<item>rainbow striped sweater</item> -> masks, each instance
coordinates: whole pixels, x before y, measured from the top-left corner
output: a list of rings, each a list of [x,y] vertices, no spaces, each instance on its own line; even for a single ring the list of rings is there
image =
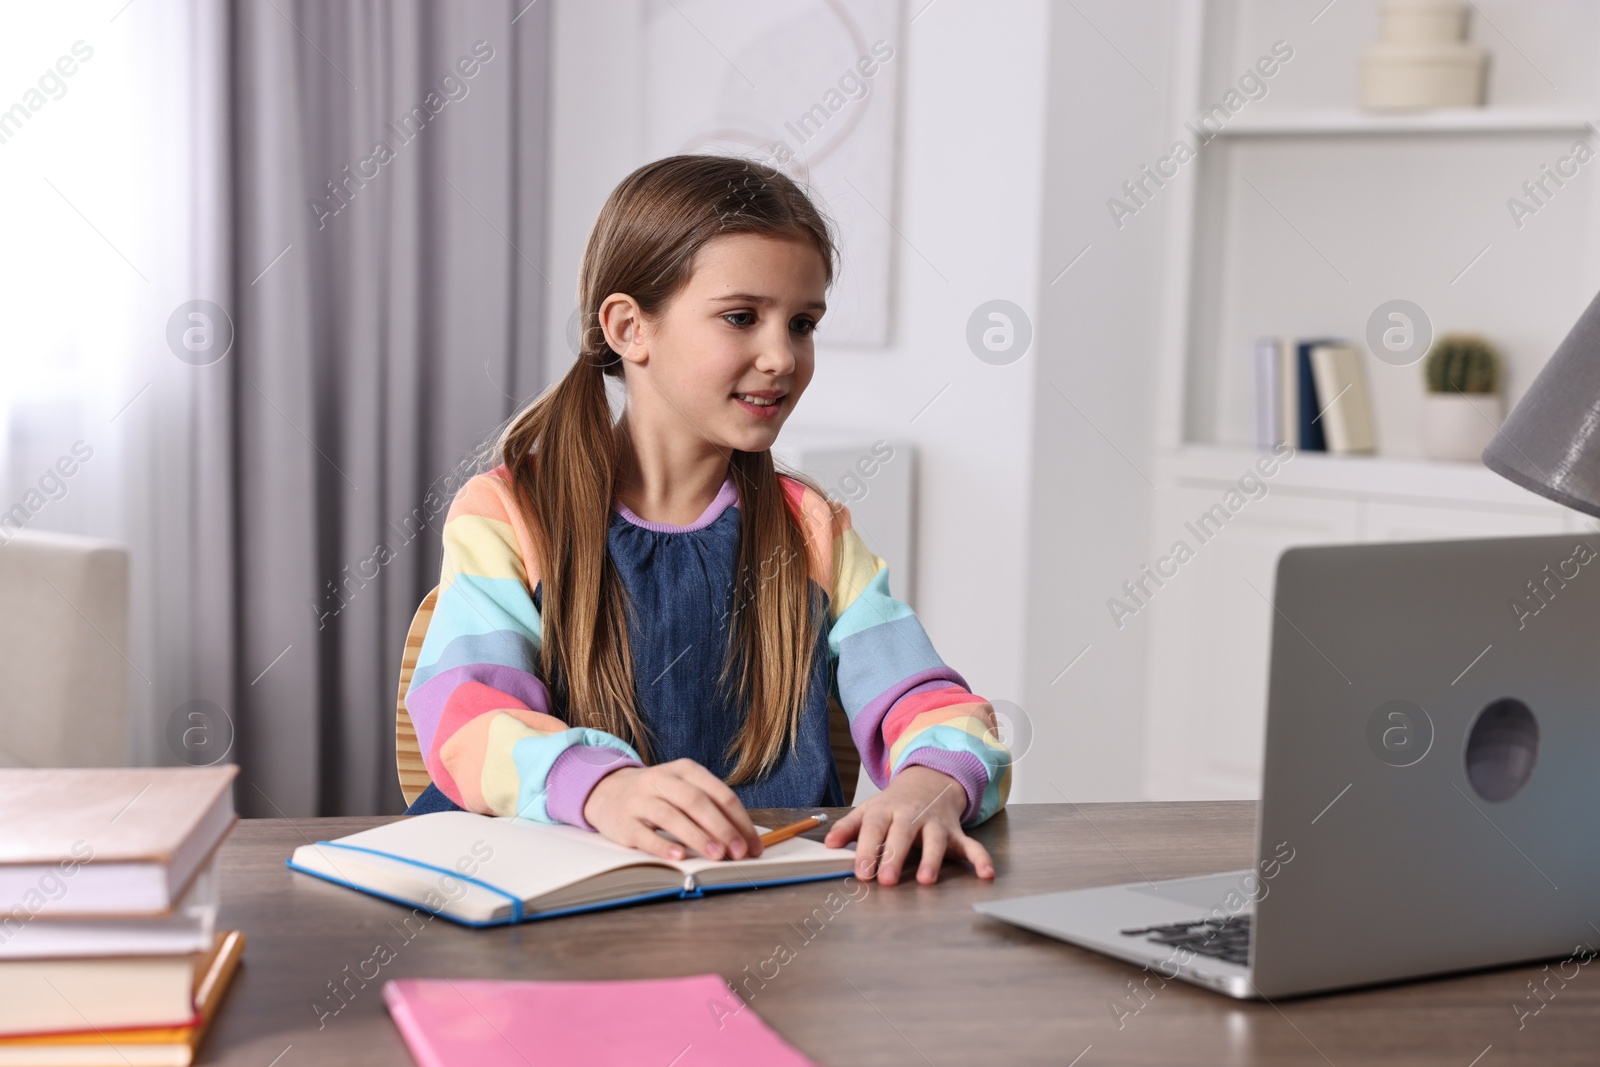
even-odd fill
[[[531,537],[517,506],[507,470],[502,466],[473,478],[455,495],[445,521],[439,597],[405,698],[428,770],[438,790],[463,809],[494,815],[512,815],[591,828],[582,813],[590,790],[611,769],[643,765],[632,745],[605,731],[567,725],[536,669],[543,628],[535,594],[540,576]],[[828,596],[828,694],[842,705],[868,775],[880,789],[905,766],[924,765],[951,775],[967,793],[962,825],[980,824],[1004,806],[1010,787],[1010,756],[999,740],[993,708],[940,659],[911,608],[890,594],[886,562],[872,553],[852,526],[848,508],[833,505],[797,480],[779,476],[790,507],[806,532],[809,574]],[[702,530],[739,499],[731,475],[700,521],[684,528],[645,523],[618,502],[616,511],[639,527],[668,532]]]

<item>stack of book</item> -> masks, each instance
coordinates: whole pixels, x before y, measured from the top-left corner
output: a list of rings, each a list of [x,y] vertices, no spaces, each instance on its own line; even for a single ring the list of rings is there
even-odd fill
[[[1376,448],[1371,407],[1360,349],[1345,342],[1329,339],[1307,340],[1263,336],[1255,343],[1255,444],[1267,450],[1285,444],[1302,451],[1325,451],[1335,453],[1373,453]]]
[[[105,1064],[120,1067],[189,1065],[244,950],[239,932],[217,930],[218,888],[212,859],[236,820],[231,789],[236,766],[200,768],[0,770],[0,953],[0,1066]]]

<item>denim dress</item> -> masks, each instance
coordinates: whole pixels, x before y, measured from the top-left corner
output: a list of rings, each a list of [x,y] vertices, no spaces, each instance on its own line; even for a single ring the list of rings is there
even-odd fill
[[[735,762],[726,753],[743,720],[742,703],[719,693],[718,678],[730,640],[741,515],[731,477],[700,519],[686,526],[646,522],[620,504],[613,510],[608,531],[608,551],[630,599],[628,627],[637,710],[651,732],[655,763],[691,758],[725,781]],[[746,807],[844,806],[843,792],[830,744],[828,706],[831,680],[826,624],[817,625],[807,702],[802,714],[796,746],[787,746],[775,767],[764,777],[731,787]],[[411,814],[460,809],[432,783],[405,812]],[[827,593],[814,588],[821,621],[829,618]],[[542,610],[542,581],[533,589],[534,604]]]

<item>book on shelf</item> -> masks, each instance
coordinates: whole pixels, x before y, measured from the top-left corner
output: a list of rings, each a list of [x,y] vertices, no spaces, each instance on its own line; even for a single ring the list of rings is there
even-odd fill
[[[414,816],[340,838],[299,846],[287,862],[290,868],[475,927],[515,923],[651,900],[697,898],[709,893],[847,876],[854,871],[854,848],[830,848],[800,836],[766,847],[758,858],[740,860],[664,859],[573,826],[456,811]]]
[[[8,827],[0,842],[0,900],[17,901],[33,920],[66,916],[159,915],[170,913],[236,821],[232,796],[236,765],[209,767],[37,769],[0,769],[0,824]]]
[[[1296,448],[1299,444],[1298,421],[1299,402],[1297,349],[1293,339],[1279,338],[1277,342],[1279,365],[1279,373],[1276,383],[1279,417],[1278,438],[1273,445],[1286,444]]]
[[[1262,336],[1254,344],[1254,440],[1258,448],[1268,449],[1284,443],[1303,451],[1325,451],[1338,454],[1373,453],[1376,448],[1371,400],[1360,349],[1338,339],[1294,339]]]
[[[1280,386],[1281,362],[1280,339],[1272,337],[1261,337],[1256,340],[1254,351],[1255,392],[1254,423],[1254,444],[1262,450],[1271,450],[1282,441]]]
[[[1299,403],[1296,346],[1292,339],[1273,336],[1257,337],[1254,348],[1255,404],[1255,445],[1263,450],[1270,450],[1281,444],[1299,445]]]
[[[1301,341],[1297,344],[1296,383],[1298,399],[1297,414],[1298,436],[1296,447],[1302,451],[1327,451],[1324,431],[1319,418],[1319,402],[1311,365],[1311,351],[1319,345],[1332,343],[1324,340]]]
[[[1322,344],[1312,348],[1310,355],[1316,393],[1328,451],[1341,454],[1374,453],[1376,444],[1366,379],[1359,350],[1349,344]]]
[[[242,954],[245,940],[238,931],[221,931],[205,952],[150,956],[17,960],[0,962],[0,1035],[0,1067],[26,1063],[188,1063]],[[174,1046],[160,1053],[150,1051],[150,1046]]]

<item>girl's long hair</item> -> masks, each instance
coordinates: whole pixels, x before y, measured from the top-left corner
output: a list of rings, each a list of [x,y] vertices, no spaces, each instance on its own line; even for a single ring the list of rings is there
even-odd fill
[[[746,160],[713,155],[677,155],[642,166],[617,185],[603,206],[585,249],[578,282],[579,356],[566,375],[510,421],[495,447],[509,473],[541,566],[543,634],[538,666],[568,724],[601,729],[632,743],[647,763],[656,762],[649,732],[637,708],[627,625],[631,605],[607,549],[607,533],[617,489],[619,451],[605,377],[623,378],[622,360],[607,344],[599,324],[600,303],[613,292],[630,295],[647,315],[657,315],[688,281],[699,249],[717,236],[743,233],[803,239],[816,246],[831,286],[837,256],[831,226],[799,186],[780,172]],[[767,774],[798,737],[822,604],[809,585],[805,532],[787,505],[770,452],[733,451],[729,459],[742,515],[728,650],[718,684],[747,711],[726,755],[736,760],[726,782],[737,785]],[[823,492],[796,471],[783,472]]]

